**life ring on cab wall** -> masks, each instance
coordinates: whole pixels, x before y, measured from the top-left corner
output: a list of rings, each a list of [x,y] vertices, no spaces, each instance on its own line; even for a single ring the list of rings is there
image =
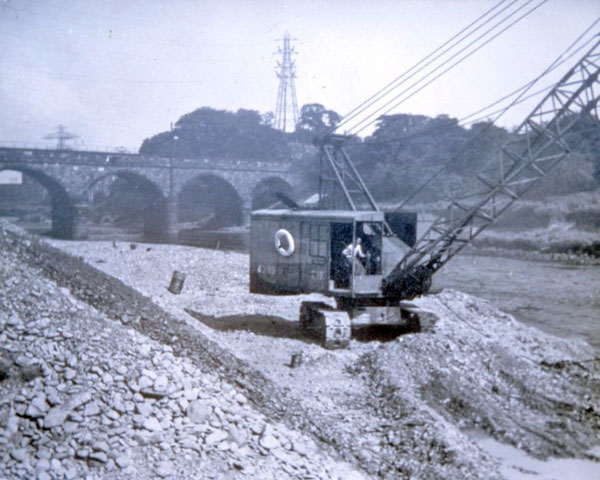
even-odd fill
[[[294,239],[290,232],[285,229],[279,229],[275,234],[275,246],[280,255],[286,257],[291,256],[294,252],[295,248],[295,244]]]

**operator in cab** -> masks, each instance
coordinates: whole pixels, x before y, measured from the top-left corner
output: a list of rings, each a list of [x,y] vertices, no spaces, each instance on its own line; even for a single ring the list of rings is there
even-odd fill
[[[367,256],[363,249],[362,243],[362,239],[358,237],[355,243],[351,243],[346,246],[342,252],[342,254],[346,259],[350,268],[348,274],[350,275],[353,260],[358,259],[358,261],[354,261],[354,272],[355,276],[364,275],[366,272],[365,267],[362,262]]]

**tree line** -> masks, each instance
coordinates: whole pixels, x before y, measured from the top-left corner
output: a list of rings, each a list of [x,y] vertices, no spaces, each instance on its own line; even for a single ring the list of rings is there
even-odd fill
[[[476,173],[496,158],[500,146],[509,139],[513,132],[486,122],[475,123],[468,128],[461,126],[457,119],[444,115],[433,117],[402,113],[380,117],[370,135],[364,138],[353,137],[347,143],[347,150],[378,201],[394,203],[404,200],[441,169],[444,173],[414,198],[414,202],[427,202],[451,197],[472,187]],[[307,104],[301,108],[299,121],[294,132],[287,133],[274,129],[273,113],[261,114],[257,111],[241,109],[236,112],[203,107],[182,116],[170,131],[162,132],[144,141],[139,150],[141,154],[180,158],[223,158],[259,160],[277,162],[291,160],[296,170],[305,180],[306,192],[316,190],[318,173],[317,150],[312,141],[342,120],[338,113],[319,104]],[[549,176],[535,191],[539,195],[569,193],[596,189],[600,182],[600,128],[592,118],[583,121],[565,140],[573,149],[569,158],[558,167],[560,173]]]

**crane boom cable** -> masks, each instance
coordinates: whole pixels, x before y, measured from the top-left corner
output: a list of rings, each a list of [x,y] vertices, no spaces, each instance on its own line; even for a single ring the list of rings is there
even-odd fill
[[[460,118],[457,122],[462,128],[481,122],[494,123],[496,119],[490,121],[490,117],[504,111],[506,107],[503,107],[471,120],[467,121],[466,120],[478,114],[483,112],[526,89],[537,80],[533,79],[508,94],[480,109],[470,114]],[[435,134],[447,131],[457,126],[453,124],[449,126],[425,127],[416,131],[399,136],[393,139],[383,140],[375,139],[371,141],[373,144],[380,145],[393,144],[417,137],[422,136]],[[547,75],[561,66],[586,47],[593,41],[597,40],[598,34],[595,34],[583,44],[551,68],[546,73],[541,74],[541,78]],[[511,108],[528,100],[538,96],[546,92],[554,87],[555,83],[553,83],[517,100],[511,107]],[[561,56],[563,56],[596,24],[600,22],[599,16],[589,28],[572,44],[565,51]],[[450,163],[465,150],[461,149],[450,161]],[[478,134],[475,139],[479,138]]]
[[[569,60],[596,39],[596,35],[592,36],[584,43],[566,57],[561,59],[574,45],[598,23],[600,22],[600,17],[598,17],[575,42],[568,47],[566,51],[561,54],[555,61],[553,65],[548,68],[541,76],[546,76]],[[530,81],[508,94],[488,105],[470,114],[465,116],[458,120],[461,123],[468,119],[485,111],[524,90],[528,89],[531,85],[539,80],[537,76],[536,79]],[[555,84],[552,84],[537,92],[529,97],[542,93],[552,88]],[[487,115],[492,115],[501,110],[499,110]],[[480,120],[476,120],[468,123],[475,123]]]
[[[513,6],[519,0],[515,0],[500,11],[495,13],[494,15],[464,37],[425,64],[421,66],[401,81],[396,84],[384,94],[378,96],[378,98],[360,110],[360,114],[364,112],[370,107],[381,101],[384,101],[383,106],[376,107],[373,113],[369,115],[369,118],[376,114],[390,102],[384,100],[388,97],[395,91],[411,79],[419,75],[427,68],[433,65],[433,71],[434,72],[442,66],[478,41],[517,13],[535,0],[528,0],[522,5],[515,10],[511,12],[505,17],[465,47],[460,46],[470,39],[478,30]],[[350,119],[344,120],[341,125],[336,125],[335,130],[348,123]],[[429,73],[415,82],[417,84],[433,72],[429,72]],[[434,66],[434,62],[441,59],[442,65]],[[449,59],[443,60],[442,57],[448,54],[452,55]],[[451,53],[454,48],[460,48],[458,52],[453,54]],[[357,112],[353,119],[359,116]],[[408,73],[413,69],[409,69]],[[409,89],[413,87],[413,84]]]
[[[477,177],[486,188],[474,196],[482,199],[469,207],[454,200],[449,206],[450,216],[439,216],[388,276],[388,284],[393,286],[403,282],[420,269],[425,269],[433,274],[470,242],[567,155],[569,149],[564,143],[564,137],[585,117],[593,112],[598,122],[600,115],[598,109],[600,98],[599,84],[600,70],[600,38],[579,62],[570,69],[519,126],[516,137],[501,149],[501,163],[498,168],[486,169]],[[453,219],[452,211],[456,207],[464,213]],[[499,178],[487,176],[490,172]]]
[[[450,54],[450,57],[442,60],[437,66],[433,65],[433,60],[424,65],[416,71],[395,86],[394,89],[398,88],[430,66],[432,66],[429,72],[421,76],[410,86],[381,105],[377,106],[377,108],[351,128],[346,133],[350,133],[358,126],[375,116],[392,102],[399,97],[425,80],[434,73],[469,48],[488,35],[535,0],[527,0],[526,3],[520,6],[511,12],[487,30],[465,46],[460,46],[461,41],[463,43],[468,40],[484,25],[488,23],[513,5],[514,1],[507,7],[498,12],[491,18],[470,33],[450,48],[446,49],[442,54]],[[450,51],[455,47],[461,47],[458,51],[453,53]],[[393,93],[393,89],[386,93],[388,98]],[[442,56],[440,53],[434,60],[440,60]],[[385,100],[384,96],[380,96],[378,100]]]
[[[371,125],[378,120],[377,116],[385,115],[421,91],[432,83],[467,59],[495,39],[539,8],[549,0],[542,0],[540,3],[522,15],[471,51],[453,63],[447,68],[438,74],[414,91],[402,99],[398,100],[403,95],[422,82],[442,67],[462,53],[489,32],[506,21],[505,19],[498,23],[484,34],[475,40],[438,66],[431,72],[391,99],[382,106],[355,125],[348,133],[356,135]],[[390,104],[396,101],[397,102],[388,108]],[[381,115],[379,113],[386,108],[387,108]],[[360,125],[364,125],[357,130]],[[514,11],[511,16],[515,13]]]
[[[340,123],[335,126],[330,128],[330,133],[347,123],[358,115],[377,102],[391,91],[406,81],[431,63],[466,39],[484,25],[518,1],[519,0],[513,0],[509,5],[489,19],[466,36],[441,53],[428,63],[420,68],[409,77],[403,80],[402,79],[461,35],[467,31],[501,5],[508,0],[501,0],[501,1],[445,42],[400,75],[379,90],[345,115]]]
[[[401,209],[411,200],[429,185],[442,173],[447,169],[450,164],[454,161],[481,136],[485,133],[511,108],[522,101],[524,96],[536,83],[553,70],[570,58],[593,40],[597,40],[600,35],[597,34],[592,37],[568,56],[569,57],[563,59],[564,56],[579,43],[584,36],[600,21],[600,16],[581,34],[577,38],[577,39],[568,46],[566,50],[562,53],[539,75],[527,84],[520,94],[509,104],[498,112],[498,115],[475,137],[465,144],[458,153],[454,155],[452,159],[435,172],[428,180],[421,185],[400,204],[396,209]]]

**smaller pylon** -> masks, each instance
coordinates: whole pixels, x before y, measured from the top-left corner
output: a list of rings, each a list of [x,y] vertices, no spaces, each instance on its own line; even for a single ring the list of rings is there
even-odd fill
[[[72,140],[78,138],[78,135],[73,134],[66,131],[66,127],[63,125],[59,125],[56,127],[57,131],[45,136],[44,139],[53,140],[57,140],[57,144],[56,149],[59,150],[65,150],[67,146],[67,141]]]
[[[298,121],[298,110],[295,85],[295,79],[296,75],[295,68],[295,63],[292,59],[292,54],[297,53],[291,43],[291,37],[287,31],[283,38],[283,48],[279,47],[277,54],[281,54],[282,60],[277,62],[276,73],[279,80],[279,86],[275,116],[275,128],[283,131],[294,130]]]

